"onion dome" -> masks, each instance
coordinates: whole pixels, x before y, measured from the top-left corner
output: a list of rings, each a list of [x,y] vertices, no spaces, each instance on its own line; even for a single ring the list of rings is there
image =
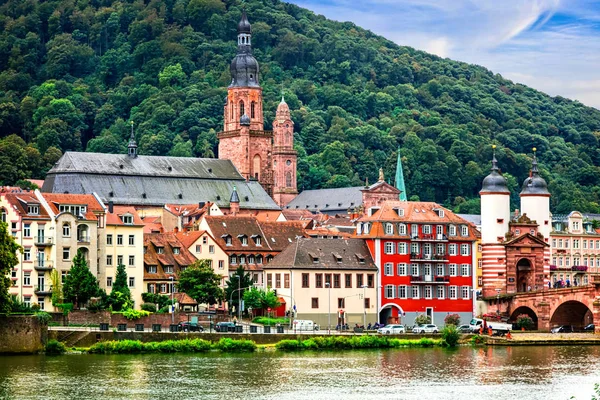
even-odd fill
[[[240,21],[238,24],[238,34],[244,33],[249,34],[251,34],[251,24],[250,24],[246,14],[245,9],[242,13],[242,16]]]
[[[534,148],[533,151],[534,152],[533,156],[532,167],[530,175],[523,183],[522,188],[520,195],[549,195],[550,193],[548,189],[546,181],[541,177],[539,173],[536,155],[536,148]]]
[[[240,125],[245,126],[249,126],[251,121],[248,115],[244,114],[240,119]]]
[[[497,165],[497,160],[495,156],[495,150],[497,146],[493,145],[493,153],[492,166],[490,174],[483,179],[482,188],[480,193],[491,193],[506,194],[510,194],[510,191],[508,190],[506,178],[502,176]]]

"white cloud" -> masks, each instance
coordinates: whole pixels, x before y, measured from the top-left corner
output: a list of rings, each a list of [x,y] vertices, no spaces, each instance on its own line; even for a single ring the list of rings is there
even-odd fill
[[[326,2],[315,0],[291,0],[331,19],[352,21],[401,45],[407,45],[441,56],[482,65],[509,78],[551,94],[577,99],[586,104],[600,108],[600,92],[597,87],[600,74],[597,67],[600,63],[600,42],[596,24],[600,19],[600,12],[597,0],[546,0],[332,0]]]

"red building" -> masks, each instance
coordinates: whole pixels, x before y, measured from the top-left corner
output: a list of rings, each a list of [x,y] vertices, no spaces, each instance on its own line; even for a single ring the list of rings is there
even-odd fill
[[[378,307],[380,323],[404,323],[412,326],[416,317],[423,314],[431,316],[433,323],[443,326],[446,315],[457,313],[464,322],[471,319],[474,307],[473,290],[475,282],[476,231],[472,225],[452,212],[435,203],[425,202],[386,201],[379,206],[367,209],[365,215],[358,221],[356,235],[360,238],[364,238],[379,269],[378,280]]]

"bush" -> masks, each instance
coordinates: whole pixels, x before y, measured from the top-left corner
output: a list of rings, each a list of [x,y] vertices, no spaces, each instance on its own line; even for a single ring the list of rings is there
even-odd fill
[[[441,331],[442,343],[444,346],[451,347],[455,347],[459,341],[460,335],[455,325],[450,324],[445,326]]]
[[[34,314],[40,322],[41,324],[46,325],[52,320],[52,316],[48,313],[43,311],[39,312],[37,312]]]
[[[484,340],[482,336],[478,335],[474,335],[471,339],[471,344],[474,345],[479,345],[484,343]]]
[[[256,345],[254,341],[244,339],[236,340],[228,338],[221,338],[213,347],[224,352],[252,352],[256,350]]]
[[[56,307],[59,309],[63,312],[63,315],[68,315],[73,309],[73,303],[62,303],[60,304],[56,304]]]
[[[418,339],[403,339],[389,338],[385,336],[364,335],[358,336],[319,336],[302,341],[296,340],[282,340],[276,344],[276,349],[286,351],[309,350],[324,350],[347,349],[361,349],[384,348],[417,347],[429,347],[442,344],[442,340],[426,338]]]
[[[458,326],[460,323],[460,316],[457,314],[449,314],[445,317],[444,321],[445,325],[451,325]]]
[[[45,353],[48,355],[60,355],[66,352],[66,347],[63,343],[58,341],[54,339],[48,341],[45,348]]]
[[[187,353],[192,353],[205,352],[211,350],[211,342],[201,339],[186,339],[182,340],[171,340],[160,342],[153,342],[143,343],[139,341],[128,340],[118,341],[110,341],[95,343],[88,351],[89,353],[110,354],[110,353],[123,354],[148,353],[174,353],[178,352]]]
[[[141,305],[141,309],[145,311],[152,312],[156,312],[156,304],[152,303],[144,303]]]
[[[266,325],[270,325],[272,326],[278,324],[285,325],[289,324],[289,319],[285,318],[277,318],[261,317],[257,317],[252,320],[252,322],[259,324]]]
[[[529,330],[533,329],[534,325],[534,323],[532,319],[529,315],[525,314],[520,314],[517,318],[516,323],[517,325],[520,329],[525,328],[523,329]]]
[[[302,350],[304,347],[302,342],[298,340],[283,340],[277,343],[276,343],[275,347],[279,350]]]
[[[415,319],[415,325],[428,324],[432,323],[431,322],[431,317],[423,314],[418,316]]]
[[[149,311],[141,310],[128,309],[128,310],[122,312],[122,314],[126,319],[130,320],[134,320],[138,319],[142,317],[149,316],[151,313]]]

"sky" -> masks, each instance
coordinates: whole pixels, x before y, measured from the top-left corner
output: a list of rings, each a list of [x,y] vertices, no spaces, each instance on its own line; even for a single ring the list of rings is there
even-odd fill
[[[350,21],[401,45],[406,45],[447,58],[481,65],[513,81],[525,84],[553,96],[560,95],[600,109],[600,0],[287,0],[337,21]]]

